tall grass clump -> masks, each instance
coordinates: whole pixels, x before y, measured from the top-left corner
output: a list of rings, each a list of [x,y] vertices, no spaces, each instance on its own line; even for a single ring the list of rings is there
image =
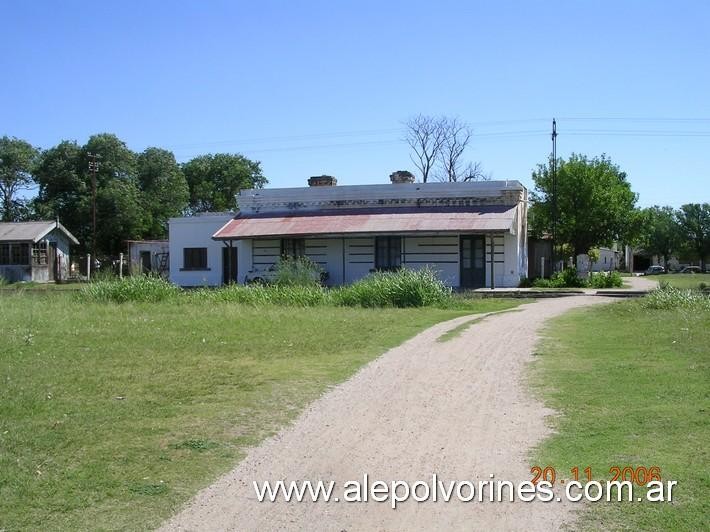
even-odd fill
[[[258,306],[259,305],[275,305],[309,307],[328,304],[332,302],[332,292],[318,285],[312,283],[308,285],[281,285],[277,284],[265,285],[254,284],[245,286],[243,285],[233,284],[214,289],[205,288],[192,291],[184,295],[189,301],[200,302],[213,302],[234,303]]]
[[[80,300],[87,301],[122,303],[129,302],[159,302],[175,298],[181,293],[181,289],[159,276],[133,276],[118,280],[101,280],[89,283],[81,288],[77,295]]]
[[[641,306],[646,309],[663,310],[684,309],[682,310],[701,311],[706,312],[710,311],[710,297],[699,290],[689,289],[679,289],[662,282],[659,288],[650,292],[641,302]]]
[[[451,296],[451,289],[444,285],[431,269],[414,270],[403,268],[393,272],[377,272],[351,285],[337,290],[334,294],[336,304],[347,306],[378,307],[416,307],[440,305],[446,302]]]
[[[2,276],[0,276],[0,287],[5,286],[9,284],[9,281]]]
[[[320,284],[323,273],[322,268],[316,263],[306,257],[281,257],[276,265],[276,274],[272,284],[279,286],[312,286]]]

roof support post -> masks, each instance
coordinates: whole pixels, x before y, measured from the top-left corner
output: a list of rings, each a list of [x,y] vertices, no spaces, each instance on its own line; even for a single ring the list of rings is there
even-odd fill
[[[232,253],[233,241],[229,240],[225,243],[227,246],[227,278],[228,282],[225,284],[232,284],[233,280],[232,263]]]
[[[491,280],[490,285],[491,290],[495,289],[494,271],[495,259],[494,235],[492,232],[490,235],[490,252],[491,256],[490,271],[490,276]]]

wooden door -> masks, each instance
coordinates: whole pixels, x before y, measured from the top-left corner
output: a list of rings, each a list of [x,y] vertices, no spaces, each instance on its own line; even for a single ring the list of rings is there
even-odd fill
[[[59,257],[57,251],[57,242],[49,242],[47,252],[47,260],[48,278],[50,281],[59,280],[59,263],[58,265]]]
[[[460,287],[469,289],[481,288],[485,286],[485,237],[481,235],[462,235],[460,238]]]
[[[229,247],[226,246],[222,248],[222,259],[223,281],[224,284],[230,284],[238,282],[238,277],[237,248],[233,246]]]

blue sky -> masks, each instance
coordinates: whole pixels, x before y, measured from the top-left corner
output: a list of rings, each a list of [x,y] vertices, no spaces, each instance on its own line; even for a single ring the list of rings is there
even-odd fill
[[[181,162],[201,153],[231,151],[259,160],[272,186],[302,186],[309,175],[332,174],[343,184],[386,182],[393,169],[414,169],[401,136],[401,122],[416,113],[456,115],[475,127],[469,154],[497,179],[518,179],[531,186],[531,171],[550,151],[549,129],[552,117],[558,118],[558,155],[606,153],[627,172],[642,205],[710,201],[710,3],[705,1],[423,2],[304,2],[161,2],[148,0],[141,2],[3,2],[0,68],[0,133],[19,137],[45,149],[66,138],[84,142],[94,132],[114,132],[136,151],[153,145],[170,148]]]

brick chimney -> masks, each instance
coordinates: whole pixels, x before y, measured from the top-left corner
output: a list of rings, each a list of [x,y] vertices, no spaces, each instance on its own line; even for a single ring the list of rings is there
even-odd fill
[[[319,176],[313,176],[308,179],[308,183],[309,187],[328,186],[337,186],[337,180],[334,176],[324,175]]]
[[[391,183],[395,184],[410,183],[414,183],[416,177],[411,172],[404,170],[400,170],[392,173],[390,176]]]

